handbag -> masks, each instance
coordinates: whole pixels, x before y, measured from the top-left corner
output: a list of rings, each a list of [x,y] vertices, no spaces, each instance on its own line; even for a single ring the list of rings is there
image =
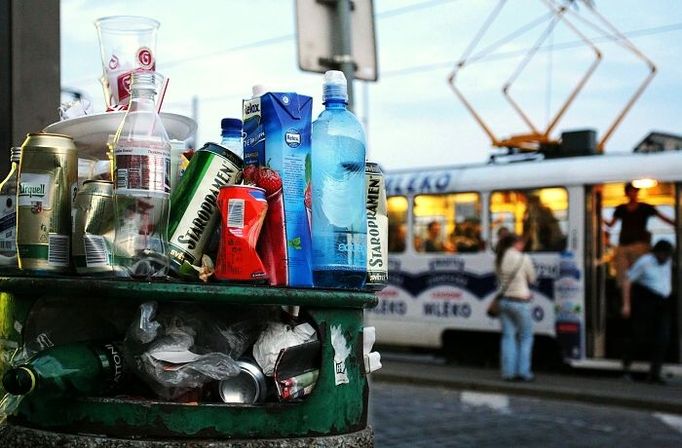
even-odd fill
[[[501,310],[500,304],[500,300],[504,297],[511,282],[516,276],[520,270],[523,264],[524,260],[523,255],[520,261],[515,269],[513,273],[509,278],[509,280],[499,292],[495,295],[493,299],[490,303],[486,311],[487,316],[491,318],[495,318],[499,317]]]

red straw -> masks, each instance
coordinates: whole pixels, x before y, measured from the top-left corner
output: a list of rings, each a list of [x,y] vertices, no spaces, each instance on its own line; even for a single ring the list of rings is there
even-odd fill
[[[157,113],[160,113],[161,108],[166,92],[169,81],[169,78],[165,78],[163,83],[161,89],[159,96],[159,100],[157,103]]]

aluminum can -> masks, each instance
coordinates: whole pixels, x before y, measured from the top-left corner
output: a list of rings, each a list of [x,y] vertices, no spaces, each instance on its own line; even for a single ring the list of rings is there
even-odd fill
[[[218,387],[218,391],[221,398],[225,403],[241,403],[250,404],[262,402],[265,400],[267,393],[267,385],[264,374],[258,366],[251,362],[241,361],[237,361],[241,371],[239,375],[219,382]]]
[[[384,177],[378,163],[367,162],[365,174],[366,184],[367,235],[367,274],[365,287],[374,290],[380,290],[386,285],[388,278],[388,225],[387,202]]]
[[[243,161],[224,147],[213,143],[208,143],[194,153],[187,169],[181,178],[176,189],[171,196],[171,209],[169,221],[169,251],[171,269],[176,273],[185,261],[198,265],[218,222],[217,197],[222,187],[240,182],[242,174]]]
[[[59,273],[68,272],[70,267],[70,239],[72,227],[71,212],[71,205],[77,189],[77,178],[78,172],[77,149],[71,137],[65,135],[45,133],[30,133],[22,145],[22,153],[20,165],[17,198],[17,238],[19,269],[51,273]]]
[[[86,180],[76,195],[73,206],[74,212],[74,218],[72,240],[72,256],[76,271],[80,274],[113,273],[112,253],[114,237],[114,217],[113,182],[102,180]]]
[[[215,275],[217,279],[222,280],[245,282],[264,282],[268,277],[263,263],[257,252],[257,243],[268,207],[264,189],[247,185],[235,185],[221,188],[218,198],[218,206],[220,211],[221,223],[220,241],[216,263]]]

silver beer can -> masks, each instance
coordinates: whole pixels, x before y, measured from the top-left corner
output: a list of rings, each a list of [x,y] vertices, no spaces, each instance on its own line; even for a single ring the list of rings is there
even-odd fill
[[[383,289],[388,280],[388,225],[387,202],[384,178],[383,174],[378,164],[373,162],[366,162],[366,199],[367,221],[367,263],[366,267],[367,275],[365,285],[367,289],[376,290]]]
[[[72,255],[76,271],[80,274],[90,274],[113,273],[113,259],[114,221],[113,182],[102,180],[86,180],[76,196],[74,203],[74,217],[72,241]]]
[[[59,273],[68,272],[70,267],[70,239],[72,227],[71,212],[71,203],[77,189],[77,176],[78,172],[77,149],[71,137],[65,135],[46,133],[30,133],[22,145],[17,194],[17,237],[18,261],[20,269],[41,272]]]
[[[262,402],[265,400],[267,393],[267,385],[265,376],[259,367],[253,363],[244,361],[237,361],[241,371],[239,375],[220,381],[218,387],[220,396],[223,402],[228,403],[237,403],[250,404]]]

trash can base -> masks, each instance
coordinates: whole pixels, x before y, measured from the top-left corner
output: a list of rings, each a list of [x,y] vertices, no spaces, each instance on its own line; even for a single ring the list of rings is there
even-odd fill
[[[209,440],[196,439],[140,440],[118,439],[92,435],[67,434],[45,431],[14,425],[8,425],[4,428],[0,428],[0,446],[16,448],[52,447],[77,448],[324,448],[328,447],[341,448],[370,448],[374,446],[374,438],[371,426],[356,432],[331,436],[271,439]]]

